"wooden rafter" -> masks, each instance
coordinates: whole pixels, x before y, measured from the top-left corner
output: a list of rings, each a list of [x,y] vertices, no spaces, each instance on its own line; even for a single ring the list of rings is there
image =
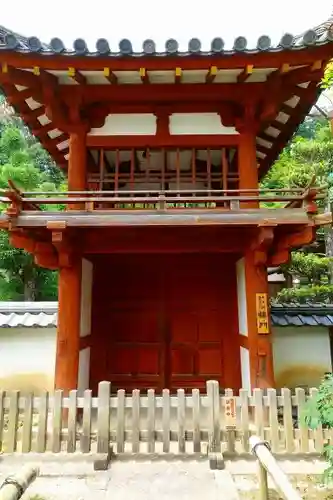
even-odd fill
[[[237,77],[237,82],[240,83],[246,82],[246,81],[251,74],[253,73],[254,65],[252,64],[248,64],[245,68]]]
[[[87,82],[85,76],[79,71],[73,67],[69,67],[68,70],[68,76],[73,80],[80,85],[86,85]]]
[[[111,71],[109,67],[105,67],[103,70],[103,75],[109,82],[109,83],[113,84],[117,84],[118,82],[118,80],[115,74]]]
[[[144,69],[143,67],[139,69],[140,78],[142,82],[142,83],[147,84],[149,83],[149,76],[145,68]]]
[[[205,80],[207,84],[212,83],[213,83],[217,75],[218,71],[218,70],[217,66],[211,66],[208,72],[207,72]]]

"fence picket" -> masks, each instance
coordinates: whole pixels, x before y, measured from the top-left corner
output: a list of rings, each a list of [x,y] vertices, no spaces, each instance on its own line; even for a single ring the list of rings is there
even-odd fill
[[[99,383],[98,390],[98,399],[97,422],[97,453],[109,453],[109,445],[110,411],[110,398],[111,386],[110,382],[104,381]]]
[[[279,451],[279,427],[278,416],[277,395],[276,390],[269,388],[267,390],[269,410],[269,417],[270,439],[270,443],[273,454]]]
[[[139,453],[140,449],[140,390],[136,389],[132,391],[132,453]]]
[[[3,451],[3,440],[4,422],[4,403],[5,391],[0,391],[0,452]]]
[[[62,430],[63,408],[63,390],[55,390],[53,397],[53,404],[52,427],[52,453],[59,453],[61,450],[61,436]]]
[[[84,391],[83,402],[83,413],[82,428],[82,432],[80,444],[80,449],[82,453],[89,453],[91,450],[91,424],[92,402],[92,391],[88,389]]]
[[[309,432],[308,428],[305,423],[302,422],[301,415],[306,402],[304,389],[298,387],[295,392],[296,394],[298,421],[300,439],[300,449],[301,453],[305,453],[309,452]]]
[[[294,438],[293,425],[292,410],[291,391],[287,388],[282,388],[281,392],[283,403],[283,423],[284,429],[286,450],[288,453],[292,453],[294,449]]]
[[[322,453],[323,449],[323,431],[321,423],[317,428],[313,430],[315,451],[319,453]],[[318,389],[316,388],[311,388],[310,391],[310,396],[313,398],[317,398],[318,393]]]
[[[257,388],[253,390],[254,408],[254,414],[256,433],[261,439],[264,439],[264,419],[263,396],[263,391]]]
[[[47,432],[48,410],[48,399],[49,395],[48,392],[43,392],[39,398],[38,419],[37,440],[37,444],[36,448],[38,453],[42,453],[46,451]]]
[[[218,381],[208,381],[206,394],[200,394],[199,389],[192,389],[192,396],[186,396],[184,389],[177,389],[177,395],[170,395],[169,389],[164,389],[160,397],[152,388],[143,396],[137,388],[127,397],[124,390],[118,390],[117,397],[110,397],[110,382],[100,382],[97,397],[93,399],[91,390],[86,390],[79,399],[76,391],[70,391],[69,398],[63,399],[63,391],[55,391],[51,397],[46,393],[36,397],[30,394],[21,397],[19,391],[6,392],[0,391],[0,449],[6,453],[12,453],[18,450],[27,453],[34,451],[42,453],[48,449],[48,415],[52,408],[51,450],[54,454],[63,451],[74,453],[80,440],[80,453],[92,452],[92,418],[97,408],[97,453],[109,453],[110,436],[116,442],[117,454],[131,451],[134,455],[144,450],[147,454],[162,453],[158,443],[162,442],[163,453],[174,452],[173,446],[178,446],[178,454],[202,453],[202,438],[207,444],[209,452],[217,452],[223,448],[233,454],[249,452],[249,438],[253,431],[250,423],[254,415],[255,433],[263,439],[267,439],[274,453],[322,453],[324,440],[330,439],[330,431],[321,427],[311,432],[304,423],[299,422],[298,429],[294,431],[293,418],[293,406],[297,407],[299,416],[306,401],[306,395],[304,389],[297,389],[293,398],[289,389],[282,389],[279,397],[275,389],[267,389],[265,396],[261,389],[254,389],[252,397],[246,390],[241,389],[238,395],[233,395],[232,389],[226,389],[224,395],[220,397]],[[67,415],[67,432],[62,435],[63,421]],[[78,408],[83,409],[82,426],[78,419]],[[34,413],[38,415],[37,430],[34,434]],[[318,389],[311,389],[310,396],[316,397]],[[19,432],[18,425],[22,415],[22,432]],[[193,445],[188,446],[186,442],[191,437]],[[283,423],[280,419],[279,411],[283,414]]]
[[[19,391],[11,391],[9,394],[9,398],[10,404],[8,418],[8,429],[7,438],[5,446],[5,451],[11,453],[17,451],[17,431],[19,412],[18,402],[19,400]]]
[[[241,431],[242,435],[241,437],[243,450],[247,453],[250,451],[249,439],[250,435],[249,426],[249,395],[247,390],[241,389],[239,393],[240,397],[240,402],[241,406],[240,409],[241,427]]]
[[[216,381],[207,381],[207,392],[209,415],[209,451],[215,452],[219,452],[221,450],[220,431],[220,406],[219,387],[219,383]]]
[[[186,413],[185,400],[185,391],[182,389],[177,389],[177,408],[178,430],[178,453],[185,453],[186,449],[185,432],[185,417]]]
[[[30,393],[25,396],[24,407],[23,419],[22,436],[22,453],[26,453],[31,451],[32,441],[32,429],[33,421],[32,423],[33,415],[33,395]]]
[[[67,453],[74,453],[76,450],[76,442],[77,420],[77,390],[71,390],[69,393],[68,406],[67,439]]]
[[[117,428],[116,432],[117,448],[117,453],[123,453],[125,448],[125,390],[121,389],[117,391]]]
[[[168,389],[163,389],[162,398],[162,416],[163,438],[163,452],[167,454],[170,450],[170,393]]]
[[[201,442],[200,421],[200,411],[201,407],[200,402],[200,393],[199,389],[192,389],[192,393],[193,415],[193,453],[201,453]]]
[[[148,453],[155,453],[155,393],[154,389],[149,389],[147,392],[148,403],[147,420],[148,441],[147,448]]]

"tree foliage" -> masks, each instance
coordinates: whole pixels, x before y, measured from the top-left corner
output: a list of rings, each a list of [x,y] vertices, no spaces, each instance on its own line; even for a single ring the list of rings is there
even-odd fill
[[[53,191],[60,188],[63,181],[63,177],[60,171],[40,144],[35,140],[19,118],[12,114],[7,108],[6,104],[3,100],[0,104],[1,111],[0,116],[0,189],[8,189],[8,180],[12,180],[18,188],[27,191]],[[0,231],[0,300],[54,300],[57,296],[57,273],[39,267],[34,263],[33,256],[22,250],[11,246],[8,235],[5,231]]]
[[[317,185],[328,185],[329,202],[333,199],[333,143],[331,130],[328,121],[322,118],[307,118],[298,130],[290,144],[283,151],[263,181],[263,187],[275,189],[292,188],[306,188],[315,175]],[[292,253],[290,264],[282,266],[283,273],[291,277],[301,279],[301,287],[282,290],[276,298],[277,301],[284,302],[328,301],[332,300],[332,289],[330,285],[333,281],[333,241],[331,229],[320,229],[317,236],[326,240],[326,255],[313,253],[303,250]],[[320,203],[323,210],[327,201]]]

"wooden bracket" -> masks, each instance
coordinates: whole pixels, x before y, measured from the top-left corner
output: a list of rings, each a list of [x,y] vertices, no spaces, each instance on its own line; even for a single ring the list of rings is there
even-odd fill
[[[316,229],[315,224],[311,223],[298,232],[293,233],[283,236],[277,243],[274,249],[270,252],[267,264],[270,266],[274,267],[288,262],[290,258],[290,252],[294,249],[300,248],[302,246],[311,244],[315,239],[316,233]]]
[[[256,237],[253,241],[250,248],[254,253],[254,261],[256,266],[265,265],[267,261],[267,255],[268,251],[272,244],[274,239],[274,230],[275,226],[261,225],[263,226],[259,226],[259,230],[257,233]]]

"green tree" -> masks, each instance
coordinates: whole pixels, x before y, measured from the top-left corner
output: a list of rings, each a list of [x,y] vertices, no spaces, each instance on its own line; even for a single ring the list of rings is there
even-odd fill
[[[19,118],[12,114],[4,101],[0,107],[0,150],[0,189],[8,189],[8,180],[12,180],[19,189],[30,191],[53,191],[60,188],[63,181],[63,176],[42,146],[35,140]],[[8,233],[0,230],[0,300],[54,300],[57,296],[57,273],[36,266],[32,255],[20,249],[16,249],[10,245]]]

